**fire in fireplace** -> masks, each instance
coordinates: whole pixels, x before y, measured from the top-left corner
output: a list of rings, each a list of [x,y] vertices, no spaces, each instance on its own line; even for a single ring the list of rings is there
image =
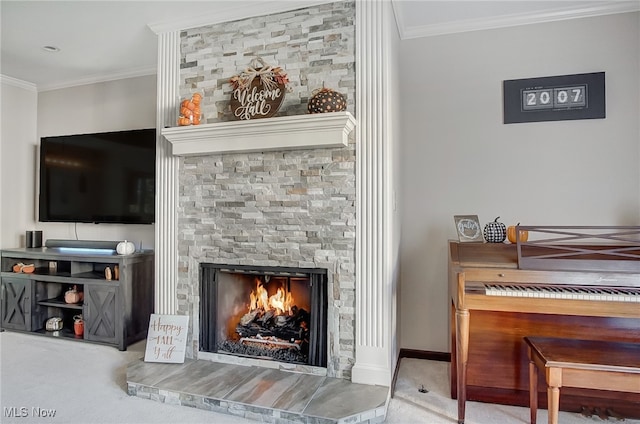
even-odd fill
[[[218,342],[218,352],[222,352],[252,356],[269,356],[289,362],[306,363],[309,350],[310,301],[307,288],[309,281],[308,277],[274,276],[268,275],[250,276],[238,275],[228,280],[234,280],[231,287],[225,287],[224,275],[232,277],[228,274],[221,274],[218,287],[226,294],[238,291],[245,294],[248,290],[247,283],[255,282],[255,288],[246,299],[248,304],[246,311],[239,319],[236,310],[242,311],[239,302],[232,306],[233,312],[229,313],[224,306],[218,307],[218,316],[226,331]],[[291,291],[297,291],[295,299]]]
[[[326,367],[327,349],[327,272],[323,269],[307,269],[208,264],[202,263],[201,268],[200,347],[202,351],[274,360],[286,362]]]

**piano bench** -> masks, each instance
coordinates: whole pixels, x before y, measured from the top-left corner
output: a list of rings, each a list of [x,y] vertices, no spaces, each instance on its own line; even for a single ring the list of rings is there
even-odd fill
[[[617,342],[538,337],[523,337],[528,346],[529,364],[529,383],[531,424],[536,424],[538,397],[538,368],[546,375],[548,406],[548,424],[558,424],[558,417],[560,388],[564,386],[590,389],[640,393],[640,344]]]

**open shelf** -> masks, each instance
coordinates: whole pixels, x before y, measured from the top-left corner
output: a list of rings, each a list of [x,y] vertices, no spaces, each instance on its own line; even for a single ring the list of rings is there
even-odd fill
[[[111,280],[106,280],[104,271],[91,271],[76,273],[73,274],[67,271],[59,272],[61,271],[51,271],[47,268],[38,268],[34,273],[25,273],[3,272],[1,273],[3,277],[31,279],[40,279],[53,281],[57,279],[62,279],[67,280],[72,278],[79,280],[115,281],[118,281],[114,278]],[[113,267],[111,267],[112,273],[113,276]],[[81,281],[77,284],[83,284]]]
[[[38,301],[39,305],[55,307],[61,308],[70,309],[82,310],[83,306],[82,302],[74,304],[67,303],[61,298],[54,298],[48,299],[42,301]]]
[[[90,271],[89,272],[85,272],[72,275],[71,277],[75,278],[76,279],[90,279],[106,281],[118,281],[114,279],[116,278],[112,278],[112,280],[106,280],[104,272]],[[113,267],[111,267],[112,273],[113,276]]]
[[[63,328],[62,330],[54,331],[48,331],[44,329],[35,330],[33,333],[49,337],[69,339],[82,340],[84,339],[84,336],[76,336],[72,329]]]

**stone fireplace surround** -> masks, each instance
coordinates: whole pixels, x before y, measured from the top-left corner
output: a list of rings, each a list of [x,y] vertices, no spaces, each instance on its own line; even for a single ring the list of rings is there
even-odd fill
[[[390,385],[398,348],[394,337],[396,323],[395,298],[397,275],[398,232],[399,222],[394,208],[396,183],[394,175],[396,145],[394,139],[396,130],[390,124],[397,98],[392,89],[391,67],[392,59],[390,43],[396,42],[391,7],[388,3],[371,0],[355,1],[356,64],[355,116],[358,124],[349,143],[358,147],[355,159],[355,235],[354,239],[355,251],[353,291],[355,297],[352,301],[355,327],[350,332],[354,337],[353,346],[343,358],[351,356],[346,367],[333,367],[336,374],[360,383]],[[178,275],[186,269],[184,262],[176,261],[176,251],[180,248],[179,254],[207,255],[211,251],[182,245],[178,246],[179,172],[192,157],[174,156],[172,149],[176,147],[163,137],[158,138],[158,178],[156,234],[156,313],[188,313],[178,307],[185,298],[192,302],[191,294],[180,290]],[[158,126],[171,133],[175,114],[175,99],[179,97],[180,35],[185,22],[150,26],[159,36],[158,94]],[[210,17],[210,22],[223,22],[238,19],[251,12],[239,10]],[[319,151],[313,146],[310,151]]]
[[[233,133],[215,143],[217,131],[227,131],[227,123],[210,124],[196,127],[166,129],[163,133],[181,155],[179,176],[178,237],[180,263],[177,290],[181,300],[178,313],[190,316],[192,331],[187,353],[189,357],[244,364],[256,364],[349,379],[354,357],[355,320],[355,148],[352,134],[356,122],[349,112],[341,112],[336,114],[304,115],[302,125],[299,117],[284,117],[235,123]],[[328,269],[328,305],[327,318],[328,358],[326,371],[307,366],[275,364],[265,361],[199,351],[200,310],[199,268],[202,263]],[[255,127],[261,127],[263,136],[274,125],[273,142],[265,153],[264,136],[253,137]],[[225,150],[227,145],[248,146],[245,151],[221,154],[218,150]],[[326,145],[339,147],[316,148],[317,133]]]

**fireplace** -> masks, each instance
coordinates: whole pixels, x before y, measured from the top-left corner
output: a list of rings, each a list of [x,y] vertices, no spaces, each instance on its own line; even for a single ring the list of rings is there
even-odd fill
[[[327,367],[327,269],[229,265],[202,263],[200,267],[200,351],[321,367]]]
[[[180,158],[180,198],[178,226],[179,259],[176,291],[178,302],[177,314],[190,315],[193,331],[187,345],[186,357],[293,370],[320,375],[350,379],[355,353],[355,196],[355,147],[353,139],[349,138],[347,148],[313,149],[288,151],[190,155]],[[216,297],[227,290],[218,289],[219,278],[215,275],[221,269],[233,270],[286,276],[295,272],[309,276],[312,284],[308,295],[291,293],[297,303],[310,298],[310,356],[308,364],[286,363],[276,359],[269,361],[220,351],[218,344],[231,336],[218,332]],[[258,287],[254,279],[249,280],[240,303],[242,310],[238,320],[249,311],[250,293]],[[295,133],[282,136],[287,140],[300,137]],[[237,323],[231,323],[231,328],[235,330]]]

